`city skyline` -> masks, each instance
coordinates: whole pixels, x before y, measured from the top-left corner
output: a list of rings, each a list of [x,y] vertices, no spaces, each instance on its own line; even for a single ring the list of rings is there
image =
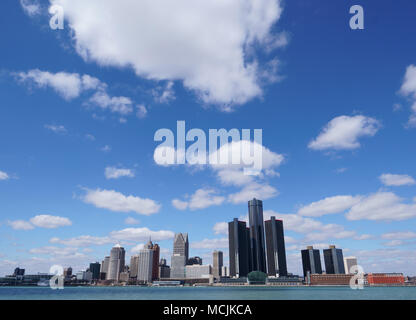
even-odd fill
[[[1,2],[0,18],[6,31],[0,34],[0,41],[6,50],[0,50],[0,276],[19,266],[29,273],[48,272],[52,265],[72,266],[77,272],[98,261],[114,269],[116,258],[111,263],[110,248],[117,244],[124,247],[126,262],[143,250],[150,238],[160,245],[160,255],[171,266],[172,242],[178,232],[190,233],[188,257],[201,257],[204,263],[213,265],[213,250],[222,250],[224,266],[229,266],[228,223],[235,217],[249,225],[250,215],[246,202],[254,198],[264,200],[263,219],[283,220],[288,273],[303,274],[300,251],[309,246],[322,250],[332,245],[343,249],[344,256],[355,256],[365,271],[413,273],[416,257],[416,158],[415,153],[416,45],[412,39],[416,24],[413,15],[415,4],[408,2],[362,0],[366,16],[366,30],[350,30],[350,3],[324,0],[317,4],[300,1],[258,0],[255,8],[246,0],[220,6],[208,2],[206,7],[181,4],[143,8],[141,2],[111,7],[111,1],[90,2],[53,0],[65,8],[64,30],[50,29],[49,1],[26,0]],[[176,146],[184,141],[187,148],[193,143],[178,135],[177,126],[184,121],[186,134],[192,135],[191,129],[203,131],[208,138],[210,130],[262,130],[262,171],[257,175],[246,175],[241,165],[160,165],[155,158],[155,149],[161,141],[155,141],[155,133],[165,128],[174,133]],[[236,146],[251,143],[246,140],[227,144],[223,150],[233,151]],[[186,29],[181,17],[196,17]],[[106,12],[114,12],[117,19],[105,21]],[[97,19],[85,19],[84,12],[95,12]]]

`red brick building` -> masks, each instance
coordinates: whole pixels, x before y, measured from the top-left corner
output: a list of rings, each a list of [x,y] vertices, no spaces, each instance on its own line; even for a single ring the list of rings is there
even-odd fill
[[[311,274],[310,277],[310,285],[348,285],[350,284],[350,280],[353,276],[354,275],[346,274]]]
[[[405,279],[405,278],[403,274],[395,273],[371,273],[367,275],[367,280],[369,285],[404,285]]]

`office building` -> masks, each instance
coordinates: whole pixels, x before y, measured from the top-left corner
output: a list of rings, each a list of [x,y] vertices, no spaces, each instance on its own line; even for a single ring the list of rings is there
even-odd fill
[[[187,265],[186,268],[186,278],[189,279],[196,279],[209,278],[212,274],[212,269],[210,265],[201,265],[197,264],[195,265]]]
[[[265,222],[266,241],[267,251],[266,249],[267,255],[268,276],[276,276],[283,277],[287,276],[287,267],[284,235],[283,222],[282,220],[278,220],[274,217],[271,217],[271,219]]]
[[[222,266],[221,271],[221,277],[227,277],[231,276],[229,274],[229,268],[225,267],[227,266]]]
[[[380,285],[389,286],[401,286],[405,284],[405,278],[403,274],[401,273],[371,273],[366,276],[369,285],[372,286]]]
[[[223,252],[221,251],[214,251],[213,254],[213,274],[215,278],[219,278],[222,276],[223,258]]]
[[[261,200],[253,199],[248,202],[249,222],[250,238],[251,267],[250,271],[260,271],[265,273],[267,272],[266,265],[265,244],[264,231],[263,204]]]
[[[189,242],[187,233],[177,233],[174,238],[173,253],[171,260],[171,278],[185,278],[185,267],[188,261],[189,257]]]
[[[88,271],[79,271],[78,273],[77,271],[76,277],[77,281],[84,282],[90,282],[92,279],[92,272]]]
[[[159,279],[165,279],[170,278],[170,268],[167,264],[167,263],[166,259],[161,259],[159,265]]]
[[[188,265],[193,265],[197,264],[202,265],[202,258],[197,256],[196,257],[192,257],[188,259],[187,264]]]
[[[313,249],[313,247],[312,246],[308,246],[306,250],[301,250],[302,261],[304,277],[307,277],[308,273],[311,274],[322,274],[322,267],[321,262],[320,253],[318,249]]]
[[[130,278],[136,280],[137,280],[139,264],[139,255],[132,255],[130,261]]]
[[[118,244],[111,249],[109,263],[107,277],[106,279],[109,280],[115,281],[119,281],[119,277],[120,273],[124,270],[125,262],[125,249]]]
[[[102,273],[106,275],[107,276],[109,268],[110,258],[110,256],[106,256],[102,262],[101,264],[101,268],[100,273]]]
[[[324,256],[325,268],[326,274],[345,274],[344,263],[342,249],[338,249],[333,245],[329,245],[329,249],[325,249],[323,250]]]
[[[159,264],[160,250],[160,246],[157,244],[153,244],[151,240],[149,240],[149,242],[144,247],[153,251],[153,255],[152,274],[152,280],[157,280],[159,277]]]
[[[70,267],[64,269],[64,274],[63,274],[65,278],[68,278],[72,276],[72,268]]]
[[[238,221],[238,219],[234,219],[233,221],[228,223],[229,247],[229,259],[230,263],[229,270],[231,277],[246,277],[250,271],[249,270],[249,259],[250,251],[249,249],[250,245],[249,230],[246,226],[246,222]]]
[[[137,280],[143,282],[148,283],[152,282],[153,260],[153,250],[151,249],[145,248],[141,250],[140,249],[138,256],[138,267]]]
[[[344,260],[344,267],[346,275],[351,273],[351,267],[358,265],[356,257],[345,257]]]
[[[89,270],[92,274],[92,280],[98,280],[100,277],[100,268],[101,266],[99,262],[95,262],[97,263],[90,263]]]
[[[15,277],[20,277],[24,276],[25,272],[25,269],[17,268],[15,268],[13,275]]]

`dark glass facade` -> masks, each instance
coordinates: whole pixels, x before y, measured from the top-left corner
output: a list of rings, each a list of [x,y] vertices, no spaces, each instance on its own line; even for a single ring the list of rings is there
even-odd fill
[[[301,251],[302,258],[303,272],[305,277],[307,276],[308,270],[310,274],[322,274],[322,268],[320,256],[320,253],[318,249],[314,249],[311,247],[306,248],[308,249],[302,250]]]
[[[345,274],[345,270],[344,265],[342,249],[338,249],[334,246],[330,246],[329,249],[325,249],[323,250],[324,254],[324,258],[326,273],[329,274]]]
[[[267,266],[269,276],[276,276],[277,274],[280,276],[287,276],[287,267],[285,247],[284,234],[283,221],[274,219],[276,218],[271,216],[271,220],[266,221],[265,226],[267,251]]]
[[[261,200],[253,199],[248,202],[249,221],[250,237],[251,261],[252,266],[251,271],[261,271],[267,274],[266,263],[265,249],[264,228],[263,209],[263,205]]]
[[[245,222],[235,219],[228,224],[229,230],[229,244],[230,276],[233,277],[237,276],[240,277],[246,277],[250,271],[249,268],[249,232]]]

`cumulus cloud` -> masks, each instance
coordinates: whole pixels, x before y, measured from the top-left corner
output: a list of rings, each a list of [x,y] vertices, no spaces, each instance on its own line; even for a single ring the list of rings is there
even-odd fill
[[[408,125],[410,127],[416,127],[416,67],[415,65],[411,65],[407,67],[404,79],[401,87],[400,92],[403,96],[409,97],[412,101],[411,112],[411,114],[409,118]]]
[[[416,184],[416,182],[414,178],[408,175],[388,174],[382,174],[379,178],[384,185],[389,186],[407,186]]]
[[[46,71],[42,71],[38,69],[34,69],[27,72],[20,72],[15,74],[18,80],[23,83],[33,84],[39,88],[45,88],[49,87],[53,89],[66,100],[71,100],[80,96],[83,91],[95,89],[103,85],[98,79],[87,75],[81,75],[77,73],[71,73],[63,72],[53,73]]]
[[[33,217],[27,221],[23,220],[9,221],[8,223],[13,229],[18,230],[31,230],[36,227],[49,229],[53,229],[66,226],[71,226],[72,222],[68,218],[56,216],[48,215],[38,215]]]
[[[125,224],[132,225],[136,225],[140,223],[140,221],[132,217],[129,217],[125,219],[124,222]]]
[[[146,117],[148,112],[147,108],[143,105],[139,105],[137,106],[137,110],[136,114],[139,119],[142,119]]]
[[[334,214],[343,212],[349,209],[360,201],[361,197],[355,196],[343,195],[345,196],[340,196],[328,197],[320,201],[314,202],[308,205],[304,206],[298,210],[298,214],[305,216],[317,217],[329,214]]]
[[[112,97],[108,95],[108,93],[103,90],[99,90],[89,99],[88,104],[97,106],[103,109],[107,109],[114,113],[118,113],[122,115],[126,115],[133,112],[133,102],[130,98],[122,96],[116,97]]]
[[[404,220],[416,217],[416,203],[405,203],[402,198],[391,192],[378,192],[364,198],[347,212],[346,217],[350,220],[384,220],[389,221],[398,220],[396,221]]]
[[[234,204],[239,204],[247,202],[248,199],[256,198],[266,200],[277,196],[279,193],[277,189],[270,185],[254,182],[251,183],[238,192],[228,195],[228,201]]]
[[[249,48],[270,46],[271,32],[272,26],[279,20],[282,10],[279,0],[205,1],[182,0],[173,2],[168,0],[122,1],[115,2],[107,0],[92,0],[87,3],[82,0],[50,0],[51,4],[64,6],[65,16],[74,35],[76,51],[87,61],[94,61],[101,65],[120,67],[132,67],[138,76],[148,79],[163,81],[182,80],[185,87],[196,92],[203,101],[223,105],[242,104],[253,98],[262,95],[262,90],[258,82],[258,66],[254,58],[247,60]],[[275,41],[279,46],[285,45],[285,41],[281,38]],[[95,12],[93,20],[88,12]],[[106,18],[111,14],[111,19]]]
[[[379,121],[373,118],[358,115],[356,116],[340,116],[333,119],[325,126],[318,137],[310,142],[308,148],[315,150],[351,150],[359,148],[361,146],[359,139],[363,137],[372,137],[377,133],[381,125]]]
[[[138,214],[146,215],[150,215],[159,212],[161,205],[155,201],[150,199],[146,199],[131,195],[127,196],[113,190],[108,190],[96,189],[94,190],[86,189],[86,193],[82,198],[85,203],[91,204],[99,208],[106,209],[111,211],[120,212],[134,212]]]
[[[220,205],[225,201],[225,197],[216,195],[216,190],[212,189],[199,189],[192,195],[191,195],[188,201],[183,201],[176,199],[172,200],[172,205],[176,207],[176,208],[180,210],[184,210],[188,208],[191,210],[198,210],[207,208],[211,206]]]
[[[6,172],[0,171],[0,181],[3,180],[8,180],[10,178],[8,174]]]
[[[175,92],[173,88],[174,84],[174,82],[172,81],[168,81],[164,87],[160,86],[152,90],[152,94],[154,99],[157,103],[164,104],[166,104],[176,99]]]
[[[205,239],[199,242],[192,242],[191,244],[191,248],[196,249],[219,249],[228,248],[229,244],[228,238],[222,238],[220,239]]]
[[[151,239],[157,241],[169,240],[174,238],[174,232],[165,230],[153,231],[147,228],[128,228],[118,231],[114,231],[110,233],[110,237],[117,240],[124,241],[131,241],[144,242],[149,240],[149,238],[153,238]]]
[[[34,226],[42,228],[53,229],[65,226],[70,226],[73,224],[72,223],[68,218],[56,216],[46,215],[38,215],[30,219],[30,221]]]
[[[129,169],[112,167],[106,167],[105,172],[105,177],[108,179],[118,179],[122,177],[128,177],[132,178],[135,176],[133,170]]]
[[[38,15],[41,13],[41,8],[40,4],[38,0],[20,0],[20,4],[27,15],[31,17]]]
[[[214,233],[217,234],[228,235],[228,223],[226,222],[218,222],[220,223],[216,223],[213,228]]]
[[[84,236],[80,236],[68,239],[62,239],[55,237],[50,239],[49,242],[53,244],[60,244],[71,247],[83,247],[94,246],[103,245],[111,243],[115,242],[114,241],[108,237],[98,237],[87,235],[82,235]]]

